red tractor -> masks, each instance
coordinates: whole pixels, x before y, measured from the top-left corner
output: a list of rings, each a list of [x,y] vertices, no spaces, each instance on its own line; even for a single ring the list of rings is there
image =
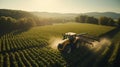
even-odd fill
[[[79,48],[80,44],[86,44],[87,43],[93,46],[92,42],[97,41],[99,41],[99,38],[97,38],[87,34],[88,33],[83,33],[77,34],[72,32],[68,32],[68,33],[63,34],[63,39],[64,41],[63,42],[58,44],[58,50],[61,52],[70,53],[73,49],[78,48]]]

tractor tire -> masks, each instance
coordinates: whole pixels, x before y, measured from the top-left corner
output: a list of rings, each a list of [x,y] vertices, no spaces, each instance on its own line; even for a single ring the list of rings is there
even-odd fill
[[[71,53],[72,49],[70,45],[67,45],[64,50],[65,53]]]
[[[80,44],[78,42],[76,45],[76,48],[79,48],[80,46]]]
[[[75,47],[78,48],[80,47],[80,42],[77,40],[76,44],[75,42]]]

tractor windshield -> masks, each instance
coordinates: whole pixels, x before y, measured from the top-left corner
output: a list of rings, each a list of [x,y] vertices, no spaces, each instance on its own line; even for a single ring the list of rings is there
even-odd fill
[[[68,38],[69,39],[71,40],[72,39],[76,36],[76,33],[70,32],[63,34],[63,40]]]

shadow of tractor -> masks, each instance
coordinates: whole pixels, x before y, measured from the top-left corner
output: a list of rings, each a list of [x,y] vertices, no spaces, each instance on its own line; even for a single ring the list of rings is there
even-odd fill
[[[94,53],[89,49],[87,48],[89,47],[83,46],[78,47],[80,48],[75,49],[74,48],[72,52],[68,54],[69,53],[61,53],[65,60],[66,60],[67,64],[68,67],[74,67],[81,66],[79,64],[83,62],[81,61],[84,61],[88,56],[96,54]]]

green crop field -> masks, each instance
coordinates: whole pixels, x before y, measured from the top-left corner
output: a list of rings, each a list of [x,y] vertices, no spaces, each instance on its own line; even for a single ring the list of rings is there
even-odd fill
[[[119,36],[120,32],[115,36],[113,38],[113,42],[116,38],[116,43],[114,44],[106,45],[108,44],[96,46],[92,48],[91,46],[91,48],[84,46],[80,46],[80,48],[74,50],[72,53],[68,54],[63,54],[61,53],[56,49],[50,46],[58,39],[61,39],[62,41],[62,33],[70,32],[81,33],[88,33],[91,35],[98,36],[107,32],[115,28],[113,27],[105,26],[89,24],[71,23],[67,23],[65,24],[57,24],[44,26],[40,26],[29,29],[31,30],[23,31],[17,31],[17,30],[6,34],[0,37],[0,67],[106,67],[108,66],[113,67],[115,63],[116,58],[118,54],[118,50],[120,50],[120,45],[118,42],[120,37]],[[60,42],[58,42],[54,44],[56,45]]]

